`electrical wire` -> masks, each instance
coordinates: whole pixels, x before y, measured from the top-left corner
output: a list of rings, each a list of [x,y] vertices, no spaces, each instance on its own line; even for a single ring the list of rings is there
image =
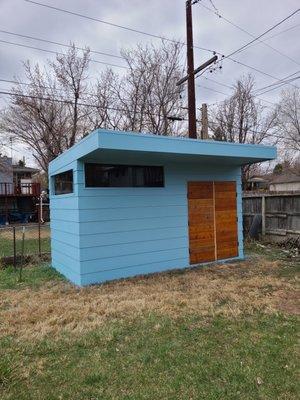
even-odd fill
[[[232,85],[230,85],[224,84],[213,79],[203,76],[203,78],[207,80],[215,83],[221,86],[234,90],[236,88]],[[276,103],[261,98],[257,96],[259,95],[254,95],[254,97],[256,97],[260,100],[267,103],[274,105],[276,105]],[[228,92],[227,96],[231,95]],[[272,109],[274,108],[270,107],[268,107]]]
[[[59,52],[41,48],[27,45],[13,42],[8,41],[4,40],[0,40],[0,43],[2,43],[17,46],[36,50],[49,53],[54,54],[64,55],[64,53]],[[92,62],[97,63],[113,67],[116,67],[124,69],[128,69],[128,67],[115,64],[108,63],[92,59],[89,60]]]
[[[2,82],[16,84],[31,86],[31,84],[30,83],[22,82],[16,80],[12,80],[4,79],[0,78],[0,82]],[[196,86],[204,88],[211,91],[226,95],[230,95],[225,93],[224,93],[212,88],[205,86],[196,84]],[[87,95],[92,96],[99,97],[95,94],[93,93],[86,93]],[[43,87],[43,88],[50,89],[52,88],[44,86]]]
[[[43,7],[50,9],[68,14],[79,17],[87,19],[104,24],[110,26],[116,27],[122,29],[135,33],[141,34],[144,35],[158,39],[161,39],[173,43],[186,45],[186,43],[175,40],[159,35],[154,34],[140,30],[121,25],[106,21],[79,13],[64,9],[57,7],[52,6],[42,3],[30,0],[23,0],[26,2]],[[214,50],[198,46],[193,46],[196,48],[207,51],[213,53],[214,53]]]
[[[300,24],[295,24],[297,25],[293,25],[293,26],[279,32],[270,36],[269,36],[263,40],[269,40],[280,35],[296,28],[300,27]]]
[[[291,78],[283,82],[274,83],[270,85],[268,85],[257,90],[258,91],[260,92],[271,87],[273,91],[273,89],[277,89],[278,84],[280,87],[294,81],[299,79],[300,77],[300,76],[296,76],[298,77]]]
[[[217,93],[222,94],[228,96],[226,95],[230,95],[229,94],[222,92],[212,88],[207,87],[207,86],[196,84],[195,86],[203,88]]]
[[[280,88],[286,84],[284,83],[274,88],[269,89],[260,93],[260,94],[264,94],[274,90],[276,90]],[[300,76],[296,78],[294,79],[299,79],[300,77]]]
[[[0,94],[4,95],[20,97],[52,102],[56,103],[54,102],[65,104],[69,104],[71,105],[75,103],[71,100],[65,99],[55,99],[47,97],[38,96],[21,94],[8,91],[0,91]],[[113,107],[105,107],[106,110],[108,110],[120,112],[128,112],[133,113],[135,112],[139,114],[143,113],[141,111],[133,110],[129,110]],[[84,106],[96,108],[98,109],[101,108],[99,105],[78,102],[77,105],[80,106]],[[154,116],[165,117],[161,114],[159,114],[153,113],[152,116]],[[185,120],[188,120],[183,118],[182,120],[187,121]]]
[[[232,56],[233,55],[238,53],[247,48],[248,46],[257,41],[262,37],[280,25],[293,16],[300,11],[300,9],[298,9],[296,10],[280,21],[264,32],[249,42],[245,44],[239,48],[235,50],[223,58],[224,59]],[[296,63],[300,65],[297,61]]]
[[[271,84],[255,90],[255,93],[259,92],[270,87],[271,87],[278,85],[282,86],[288,84],[289,84],[295,80],[299,79],[299,77],[297,77],[291,78],[295,75],[299,73],[300,73],[300,70],[297,71],[275,82]],[[270,90],[270,91],[277,88],[275,87],[274,88]]]
[[[299,9],[295,11],[290,15],[272,27],[267,31],[262,34],[258,37],[248,31],[222,15],[219,12],[213,4],[214,10],[209,7],[205,5],[201,2],[199,5],[208,10],[219,17],[221,19],[238,29],[249,36],[254,38],[253,41],[252,41],[238,49],[234,52],[229,55],[230,56],[239,52],[240,52],[254,44],[254,42],[258,41],[258,42],[263,44],[267,47],[271,49],[279,54],[284,57],[297,64],[298,65],[300,65],[300,63],[291,57],[270,45],[264,41],[259,39],[266,34],[277,27],[278,26],[294,15],[299,11]],[[267,40],[280,34],[291,29],[292,28],[290,28],[268,38],[267,39]]]
[[[144,31],[138,30],[117,24],[102,20],[82,14],[68,10],[57,7],[51,6],[46,4],[31,0],[24,0],[25,2],[50,9],[68,14],[101,23],[123,29],[128,30],[132,32],[141,34],[174,43],[181,44],[186,46],[186,43],[171,39],[162,36],[149,33]],[[227,58],[233,62],[243,66],[261,74],[269,77],[273,79],[278,80],[278,78],[270,74],[255,67],[246,64],[242,62],[227,56]],[[218,54],[222,57],[224,54],[214,50],[194,45],[194,49],[198,49],[210,52],[214,54]],[[203,3],[198,3],[201,5]]]
[[[0,33],[8,34],[8,35],[20,37],[28,39],[33,40],[39,41],[51,44],[57,45],[68,48],[73,48],[73,47],[78,50],[86,51],[87,49],[80,47],[65,44],[58,42],[40,38],[35,37],[27,35],[17,33],[3,30],[0,30]],[[124,59],[124,57],[108,53],[98,51],[89,49],[90,52],[93,53],[106,56],[113,57],[119,59]]]

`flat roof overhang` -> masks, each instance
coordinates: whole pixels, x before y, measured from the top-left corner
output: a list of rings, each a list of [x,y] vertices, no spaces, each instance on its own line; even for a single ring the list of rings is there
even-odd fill
[[[232,143],[207,140],[203,140],[147,134],[100,130],[96,130],[90,134],[50,163],[49,170],[52,174],[64,166],[78,159],[98,161],[111,159],[130,163],[141,160],[147,155],[147,161],[150,157],[155,161],[186,162],[213,163],[240,166],[248,164],[271,160],[277,157],[277,153],[276,148],[271,146]]]

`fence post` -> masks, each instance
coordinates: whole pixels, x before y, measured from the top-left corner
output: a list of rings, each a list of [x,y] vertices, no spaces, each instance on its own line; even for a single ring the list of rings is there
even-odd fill
[[[38,206],[38,245],[39,257],[41,257],[41,217],[40,213],[41,215],[39,204]]]
[[[14,269],[16,272],[16,229],[14,225],[13,230],[13,257]]]
[[[266,214],[265,201],[265,197],[266,196],[262,195],[261,200],[261,206],[262,222],[262,236],[265,236],[266,232]]]
[[[22,280],[22,273],[24,261],[25,242],[25,226],[23,226],[22,229],[22,239],[21,256],[21,263],[19,273],[19,282],[23,281]]]

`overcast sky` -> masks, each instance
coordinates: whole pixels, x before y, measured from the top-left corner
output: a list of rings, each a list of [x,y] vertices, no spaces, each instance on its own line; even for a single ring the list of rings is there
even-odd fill
[[[119,55],[121,48],[134,47],[137,43],[158,42],[154,38],[46,8],[21,0],[0,0],[0,30],[26,35],[68,44],[71,40],[78,46],[88,46],[93,50]],[[197,79],[197,84],[207,87],[197,87],[197,105],[206,102],[210,104],[223,99],[230,93],[230,89],[208,80],[209,78],[226,85],[231,85],[242,75],[251,72],[255,76],[257,88],[261,88],[287,76],[300,70],[300,12],[263,37],[265,42],[276,50],[258,42],[244,51],[232,57],[236,60],[262,71],[274,77],[270,77],[228,60],[224,60],[222,70],[212,74],[207,73]],[[185,41],[185,0],[178,0],[36,0],[42,3],[153,34]],[[220,15],[252,34],[257,36],[299,8],[300,0],[214,0],[213,2]],[[248,34],[233,26],[204,7],[214,8],[210,0],[203,0],[193,6],[194,30],[194,44],[226,55],[253,39]],[[9,80],[17,76],[23,80],[22,61],[28,59],[32,62],[44,63],[47,58],[54,59],[53,54],[1,42],[3,40],[53,51],[63,51],[60,46],[14,36],[0,32],[0,78]],[[195,49],[195,67],[211,57],[211,52]],[[124,65],[122,60],[92,53],[92,58],[109,63]],[[260,96],[271,102],[277,101],[281,90],[275,90]],[[98,73],[106,67],[92,62],[91,67],[91,78],[96,78]],[[0,91],[9,90],[11,84],[0,82]],[[1,106],[5,106],[5,96],[1,95]],[[125,71],[116,67],[116,71]]]

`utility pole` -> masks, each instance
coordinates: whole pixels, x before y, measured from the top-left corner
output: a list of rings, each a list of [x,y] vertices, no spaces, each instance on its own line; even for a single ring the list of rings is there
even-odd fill
[[[193,36],[192,15],[192,5],[197,3],[200,0],[186,0],[186,20],[187,42],[187,75],[179,80],[176,85],[179,86],[188,80],[188,116],[189,134],[189,138],[197,139],[196,116],[195,84],[195,75],[213,63],[217,61],[218,57],[214,52],[214,56],[195,69],[194,68]],[[206,121],[207,119],[207,107],[206,109]],[[208,138],[208,133],[206,128],[207,136]]]
[[[207,108],[207,104],[203,102],[201,110],[202,120],[202,126],[201,135],[201,139],[205,139],[204,140],[209,138],[208,135],[208,119]]]
[[[192,13],[192,0],[186,0],[186,20],[187,42],[187,64],[188,86],[188,112],[189,138],[197,139],[196,122],[196,114],[195,91],[194,63],[193,40],[193,36]]]

